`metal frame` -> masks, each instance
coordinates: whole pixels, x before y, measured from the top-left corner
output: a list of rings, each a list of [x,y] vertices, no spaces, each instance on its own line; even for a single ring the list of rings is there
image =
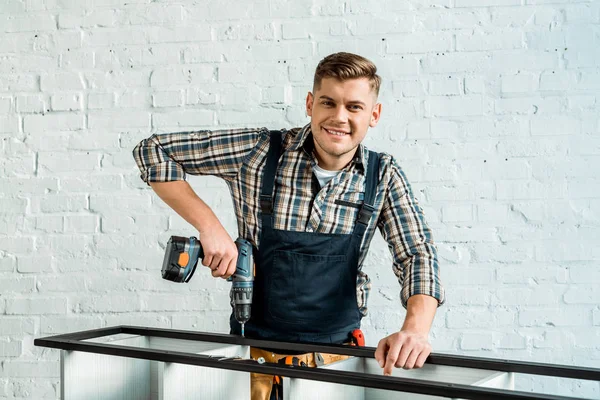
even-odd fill
[[[258,347],[291,351],[330,353],[369,358],[374,358],[375,348],[330,344],[292,343],[251,339],[233,335],[120,325],[117,326],[34,339],[34,345],[45,347],[125,357],[193,365],[215,368],[259,373],[381,389],[446,397],[479,400],[506,400],[510,399],[531,400],[572,400],[581,398],[479,387],[466,385],[435,382],[427,380],[378,375],[267,363],[260,364],[253,360],[243,360],[239,359],[135,347],[84,341],[90,339],[120,334],[127,334]],[[600,381],[600,369],[517,361],[438,354],[432,353],[425,362],[431,364],[558,377]]]

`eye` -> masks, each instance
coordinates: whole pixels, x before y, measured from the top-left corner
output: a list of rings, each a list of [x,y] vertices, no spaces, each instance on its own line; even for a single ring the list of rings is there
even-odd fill
[[[322,104],[326,106],[332,105],[333,103],[329,101],[324,101],[320,104]]]
[[[362,110],[362,107],[358,105],[351,105],[350,108],[356,110]]]

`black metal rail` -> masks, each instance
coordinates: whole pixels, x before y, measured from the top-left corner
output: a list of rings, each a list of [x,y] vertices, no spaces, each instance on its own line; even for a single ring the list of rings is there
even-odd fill
[[[186,340],[250,346],[294,351],[330,353],[369,358],[374,357],[375,347],[355,347],[330,344],[296,343],[269,341],[245,338],[233,335],[130,326],[117,326],[35,339],[34,344],[38,346],[68,350],[177,363],[223,369],[260,373],[380,389],[445,397],[478,400],[574,400],[579,398],[480,387],[431,381],[326,369],[301,367],[268,363],[260,364],[252,360],[243,360],[173,351],[160,350],[85,341],[84,340],[120,334],[128,334]],[[600,381],[600,369],[505,360],[436,354],[431,354],[425,363],[460,367]]]

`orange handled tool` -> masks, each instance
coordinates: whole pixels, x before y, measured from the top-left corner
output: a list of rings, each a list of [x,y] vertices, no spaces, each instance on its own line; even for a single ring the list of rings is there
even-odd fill
[[[365,341],[363,332],[359,329],[354,329],[356,330],[351,331],[349,335],[350,337],[350,341],[351,345],[356,346],[364,347],[365,345]]]

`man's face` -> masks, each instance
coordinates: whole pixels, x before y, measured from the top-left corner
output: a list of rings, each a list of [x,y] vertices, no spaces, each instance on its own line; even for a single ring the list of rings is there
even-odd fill
[[[375,127],[379,119],[381,110],[381,104],[377,103],[376,94],[371,90],[368,78],[363,78],[340,81],[334,78],[323,78],[320,87],[313,93],[309,92],[306,101],[307,114],[311,117],[311,128],[314,139],[317,158],[321,167],[328,170],[340,170],[352,160],[358,146],[365,137],[369,127]]]

